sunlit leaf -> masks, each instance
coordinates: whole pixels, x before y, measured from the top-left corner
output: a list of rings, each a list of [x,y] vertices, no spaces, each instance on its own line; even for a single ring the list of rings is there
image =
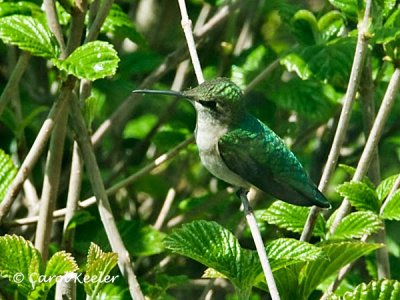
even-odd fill
[[[34,289],[35,282],[34,280],[40,275],[43,268],[41,257],[39,251],[35,249],[31,242],[26,240],[22,237],[14,235],[6,235],[0,237],[0,276],[6,278],[16,284],[20,293],[26,296]]]
[[[115,74],[119,60],[117,53],[110,43],[99,41],[95,41],[83,45],[79,47],[70,55],[64,60],[58,60],[54,59],[53,62],[59,69],[64,71],[79,78],[84,79],[94,80]]]
[[[321,36],[321,37],[324,41],[328,41],[341,36],[345,31],[345,21],[342,14],[337,11],[330,11],[321,17],[318,21],[318,28],[320,32]]]
[[[0,202],[1,202],[5,195],[7,191],[17,172],[17,168],[14,165],[12,160],[10,156],[5,153],[1,148],[0,150]]]
[[[106,283],[106,278],[113,268],[117,265],[118,261],[118,254],[111,252],[104,253],[100,248],[100,247],[93,243],[91,243],[87,256],[86,273],[87,278],[91,278],[91,280],[87,280],[84,284],[85,291],[89,296],[94,297],[98,294],[101,289]]]
[[[231,280],[239,292],[249,293],[254,283],[256,278],[261,271],[261,267],[258,260],[257,254],[253,251],[241,248],[240,244],[236,238],[232,233],[215,222],[200,221],[196,221],[185,225],[175,231],[165,239],[165,243],[166,247],[174,252],[184,255],[198,261],[203,264],[214,269]]]
[[[347,292],[339,299],[346,300],[368,300],[372,299],[387,300],[394,300],[400,298],[400,281],[384,279],[379,281],[371,281],[369,284],[363,283],[357,286],[354,290],[355,291]]]
[[[400,219],[400,190],[397,190],[385,207],[381,215],[382,218],[385,219],[391,220],[395,220],[399,221]]]
[[[318,245],[324,252],[325,256],[309,262],[307,264],[301,271],[299,281],[300,282],[298,295],[298,299],[307,299],[312,291],[322,282],[341,268],[349,263],[354,261],[376,249],[380,248],[383,245],[377,244],[372,244],[356,241],[345,241],[341,242],[325,242]]]
[[[346,182],[338,186],[337,190],[342,197],[347,197],[352,206],[353,206],[359,210],[364,210],[371,211],[377,213],[379,212],[379,201],[376,192],[363,182]]]
[[[364,235],[370,235],[374,233],[383,228],[382,222],[376,214],[372,212],[366,211],[352,213],[344,217],[338,225],[334,233],[329,239],[341,239],[360,238]]]
[[[0,37],[5,43],[17,46],[21,49],[29,52],[33,55],[48,58],[56,58],[59,54],[59,49],[57,44],[47,25],[30,16],[18,15],[14,15],[0,18]]]
[[[298,233],[302,232],[310,211],[310,208],[302,207],[289,204],[278,200],[273,203],[269,208],[265,210],[260,214],[260,218],[266,221],[270,224],[273,224],[281,228]],[[313,235],[320,236],[324,236],[324,220],[320,214],[317,219],[315,227],[313,231]]]
[[[400,174],[396,174],[382,180],[381,182],[376,189],[376,192],[378,197],[381,202],[388,196],[395,182],[400,175]]]

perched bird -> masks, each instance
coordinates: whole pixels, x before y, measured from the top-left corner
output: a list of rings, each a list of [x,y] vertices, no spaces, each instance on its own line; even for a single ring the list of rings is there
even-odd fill
[[[270,128],[255,117],[246,111],[242,90],[227,78],[217,78],[205,82],[194,88],[181,92],[170,91],[136,90],[135,93],[151,93],[172,95],[185,98],[194,104],[197,114],[197,122],[195,132],[196,142],[203,165],[215,176],[233,185],[244,189],[248,189],[253,186],[279,199],[292,204],[302,206],[316,206],[329,209],[330,204],[309,177],[295,155],[288,149],[280,138]]]

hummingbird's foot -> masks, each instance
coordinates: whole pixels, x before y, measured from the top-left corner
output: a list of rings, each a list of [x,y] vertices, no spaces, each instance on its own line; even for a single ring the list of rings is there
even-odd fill
[[[251,207],[249,206],[249,202],[247,196],[247,195],[249,191],[243,188],[239,188],[239,189],[236,193],[237,195],[240,199],[242,203],[244,210],[245,215],[246,215],[252,211]]]

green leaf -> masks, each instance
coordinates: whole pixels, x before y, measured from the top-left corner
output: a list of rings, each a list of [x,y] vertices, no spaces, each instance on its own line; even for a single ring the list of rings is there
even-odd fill
[[[88,253],[87,260],[86,268],[86,272],[85,276],[91,279],[84,282],[84,288],[86,293],[94,299],[107,281],[108,275],[111,271],[118,263],[118,254],[111,252],[106,253],[101,250],[100,247],[93,243],[91,243]]]
[[[7,44],[11,44],[17,46],[21,49],[29,52],[33,55],[48,58],[55,58],[59,56],[59,48],[49,29],[45,24],[30,16],[18,15],[13,15],[1,18],[0,19],[0,38]]]
[[[358,12],[358,5],[357,0],[329,0],[330,3],[336,8],[342,11],[345,15],[351,19],[356,21],[357,20]]]
[[[301,262],[305,262],[315,260],[324,254],[320,248],[308,243],[299,241],[294,239],[286,238],[280,238],[267,243],[266,247],[266,251],[273,271]]]
[[[229,278],[237,289],[239,293],[249,293],[255,281],[261,270],[257,255],[254,251],[241,248],[237,239],[232,233],[215,222],[209,222],[201,220],[186,224],[176,230],[165,239],[165,246],[172,251],[191,258],[205,265],[214,269],[218,272]]]
[[[95,220],[95,216],[94,218],[88,211],[82,210],[81,211],[77,211],[73,216],[69,222],[67,228],[69,230],[75,228],[79,225],[84,224],[93,220]]]
[[[139,44],[144,44],[144,40],[142,36],[138,33],[130,17],[123,11],[119,5],[113,4],[110,11],[101,28],[101,33],[112,33],[121,38],[127,37],[132,41]]]
[[[131,255],[140,256],[148,256],[160,253],[164,251],[164,246],[163,241],[165,237],[165,234],[148,225],[144,225],[140,222],[136,221],[119,221],[118,224],[118,228],[121,235],[126,244],[127,249]]]
[[[49,277],[52,276],[63,275],[69,272],[75,272],[78,270],[78,266],[74,258],[71,254],[64,251],[59,251],[54,254],[48,261],[46,266],[45,275]]]
[[[347,197],[352,206],[353,206],[358,210],[365,210],[374,212],[379,214],[379,202],[378,197],[375,190],[371,189],[368,185],[362,182],[346,182],[338,186],[337,190],[342,197]]]
[[[114,75],[118,66],[119,59],[116,51],[110,43],[99,41],[95,41],[83,45],[74,50],[75,51],[64,60],[53,59],[53,62],[59,69],[64,71],[81,79],[95,80],[101,78]]]
[[[269,208],[265,210],[259,215],[261,219],[269,223],[293,232],[300,233],[302,232],[310,211],[310,208],[297,206],[286,203],[278,200],[273,203]],[[319,215],[313,232],[313,236],[325,236],[324,221],[321,215]]]
[[[340,239],[361,238],[364,234],[370,235],[374,233],[383,228],[382,222],[376,214],[372,212],[366,211],[352,213],[343,218],[341,222],[338,225],[334,233],[329,239]]]
[[[12,160],[10,156],[5,153],[1,148],[0,151],[0,202],[2,201],[7,191],[17,172],[17,168],[14,165]]]
[[[324,121],[331,117],[335,107],[334,102],[336,95],[332,86],[313,80],[301,80],[296,77],[270,90],[267,98],[272,101],[282,108],[296,111],[301,116],[309,120],[318,121]]]
[[[318,245],[324,253],[326,255],[308,263],[301,271],[299,275],[299,284],[298,299],[307,299],[311,293],[318,285],[332,275],[336,273],[339,269],[376,249],[380,248],[383,245],[377,244],[372,244],[356,241],[352,241],[334,242],[331,241],[318,244]]]
[[[6,278],[17,285],[18,290],[22,295],[26,296],[34,289],[35,283],[34,279],[41,274],[41,269],[43,268],[40,254],[37,249],[35,249],[31,242],[26,240],[22,237],[14,235],[6,235],[0,237],[0,276]],[[31,283],[29,280],[33,279]]]
[[[369,299],[389,300],[400,299],[400,281],[384,279],[379,281],[372,281],[367,284],[363,283],[359,285],[351,292],[346,292],[341,299],[346,300],[371,300]]]
[[[353,177],[356,171],[357,170],[353,167],[345,164],[341,164],[337,165],[342,169],[352,177]],[[362,182],[369,186],[370,188],[375,189],[375,186],[370,179],[366,176],[365,175],[361,181]]]
[[[52,286],[56,283],[59,278],[67,273],[74,272],[78,270],[78,266],[75,261],[71,254],[64,251],[61,251],[54,254],[47,263],[45,273],[38,278],[35,278],[37,282],[33,290],[29,295],[29,299],[45,299]]]
[[[303,44],[308,45],[312,45],[318,42],[319,38],[319,33],[318,28],[317,21],[313,13],[307,10],[298,10],[291,20],[291,29],[297,40]]]
[[[138,117],[128,122],[123,132],[123,136],[125,139],[129,138],[133,138],[142,139],[146,136],[157,122],[158,119],[156,115],[151,114],[145,114],[143,115]]]
[[[348,80],[352,64],[352,58],[354,55],[355,43],[355,39],[351,38],[340,38],[324,44],[321,44],[300,48],[285,56],[281,59],[281,63],[290,71],[295,71],[301,79],[308,79],[312,76],[315,76],[319,80],[328,82],[336,86],[345,86]]]
[[[34,3],[23,1],[18,1],[17,3],[11,2],[0,2],[0,18],[7,16],[14,15],[32,15],[32,10],[39,10],[40,12],[40,7],[36,6]]]
[[[385,207],[381,215],[383,219],[391,220],[395,220],[399,221],[400,219],[400,190],[397,190],[392,197]]]
[[[321,17],[318,21],[318,27],[322,39],[327,42],[328,41],[339,37],[344,33],[346,29],[345,25],[345,21],[342,14],[337,11],[330,11]]]
[[[378,198],[380,201],[381,202],[388,196],[395,182],[400,175],[400,174],[396,174],[384,179],[381,182],[376,189],[376,191]]]

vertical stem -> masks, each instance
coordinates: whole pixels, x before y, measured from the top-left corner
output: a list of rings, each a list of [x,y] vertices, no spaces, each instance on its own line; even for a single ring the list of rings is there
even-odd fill
[[[94,152],[93,146],[91,143],[89,134],[76,97],[73,97],[71,105],[71,116],[77,141],[85,164],[98,205],[99,213],[112,249],[114,252],[118,253],[118,264],[122,274],[127,279],[130,292],[133,299],[138,300],[145,299],[141,291],[134,272],[132,266],[128,252],[124,245],[114,219],[103,182],[101,176]]]
[[[51,137],[46,164],[45,173],[40,204],[39,218],[36,230],[35,246],[41,253],[43,261],[47,261],[48,252],[53,222],[53,212],[55,208],[55,203],[57,198],[62,161],[68,117],[68,105],[61,113],[57,123],[56,123]]]
[[[355,173],[351,181],[360,181],[367,172],[371,161],[375,152],[378,143],[381,137],[383,129],[394,102],[395,98],[400,86],[400,69],[396,68],[391,78],[379,110],[360,159]],[[331,232],[333,233],[342,219],[347,215],[351,208],[351,206],[347,198],[345,198],[337,212],[335,219],[331,227]]]
[[[364,14],[362,22],[358,25],[358,38],[351,72],[349,82],[337,128],[330,152],[318,187],[321,192],[324,193],[328,186],[329,181],[332,176],[337,164],[340,153],[340,150],[343,145],[350,119],[352,109],[352,105],[358,88],[367,51],[367,38],[366,34],[368,29],[368,24],[370,16],[372,4],[372,0],[367,0]],[[311,210],[300,238],[301,241],[308,241],[310,238],[318,215],[321,210],[314,206]]]
[[[74,141],[73,150],[71,168],[66,209],[63,228],[62,248],[68,251],[72,250],[72,245],[74,237],[74,229],[68,230],[68,225],[78,208],[78,203],[80,194],[82,178],[83,164],[80,156],[78,144]]]
[[[1,116],[7,104],[11,97],[10,96],[12,92],[16,89],[20,81],[22,76],[26,69],[28,65],[30,57],[30,53],[26,52],[21,52],[20,57],[19,55],[18,61],[14,68],[8,81],[4,89],[1,94],[0,99],[0,116]]]
[[[188,16],[187,10],[186,7],[185,0],[178,0],[182,18],[181,23],[185,36],[188,46],[190,55],[197,79],[198,83],[200,84],[204,82],[204,78],[201,67],[199,59],[197,53],[192,30],[192,23]]]
[[[247,191],[241,189],[238,191],[238,195],[242,202],[244,210],[245,216],[252,234],[253,239],[256,246],[257,251],[262,267],[268,288],[272,299],[275,300],[279,300],[280,298],[279,294],[268,259],[260,232],[254,215],[250,207],[249,208],[249,203],[247,197]]]
[[[57,12],[54,0],[44,0],[44,7],[46,14],[46,18],[50,29],[55,36],[59,45],[60,45],[61,50],[62,54],[61,53],[61,58],[65,58],[66,57],[65,44],[60,24],[58,18]]]

